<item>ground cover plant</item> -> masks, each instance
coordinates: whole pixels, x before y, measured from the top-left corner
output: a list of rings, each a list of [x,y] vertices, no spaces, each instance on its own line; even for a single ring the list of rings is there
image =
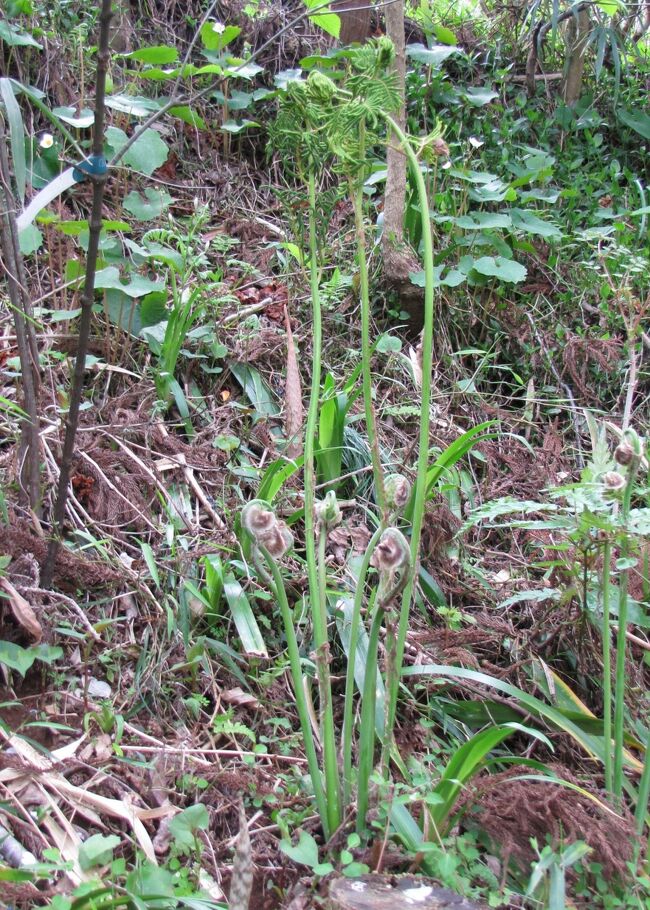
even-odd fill
[[[649,907],[650,774],[647,681],[650,527],[648,421],[648,15],[644,4],[412,5],[401,15],[407,36],[405,93],[381,5],[366,19],[322,4],[172,5],[102,1],[95,10],[21,0],[0,11],[1,434],[0,473],[0,901],[17,908],[320,906],[346,879],[442,887],[439,906],[561,908]],[[385,236],[385,186],[395,187],[390,142],[407,164],[402,237]],[[407,272],[395,281],[389,244]]]

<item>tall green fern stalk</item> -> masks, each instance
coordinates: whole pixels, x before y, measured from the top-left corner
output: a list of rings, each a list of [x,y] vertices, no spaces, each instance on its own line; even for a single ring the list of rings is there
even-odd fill
[[[366,250],[366,228],[363,211],[363,175],[349,178],[354,212],[357,250],[357,261],[361,310],[362,354],[362,370],[363,392],[366,427],[372,462],[376,501],[384,528],[387,521],[383,471],[381,461],[372,392],[369,283]],[[359,127],[359,154],[362,159],[365,152],[365,123],[362,121]]]
[[[310,284],[313,325],[312,372],[309,406],[305,434],[304,480],[305,484],[305,541],[310,603],[312,619],[316,668],[318,679],[322,742],[324,758],[325,784],[327,796],[327,831],[330,835],[340,825],[340,783],[337,759],[330,675],[330,656],[327,626],[327,609],[325,585],[321,584],[316,557],[315,474],[315,448],[317,436],[320,392],[322,344],[322,321],[320,299],[318,264],[318,249],[316,229],[316,195],[314,170],[310,169],[308,176],[309,210]],[[321,537],[324,546],[325,529],[321,528]]]
[[[392,678],[388,682],[387,713],[385,727],[385,743],[391,738],[395,721],[397,701],[410,609],[419,566],[420,544],[426,497],[430,426],[431,382],[434,308],[434,266],[432,225],[426,187],[419,160],[409,140],[394,120],[388,114],[385,119],[400,142],[402,148],[408,159],[409,166],[416,188],[422,221],[423,262],[425,277],[424,323],[422,339],[422,382],[420,406],[420,422],[419,443],[410,544],[411,560],[411,573],[403,593],[394,650]],[[431,153],[435,156],[436,143],[440,136],[439,130],[421,142],[420,153],[424,156]]]
[[[627,429],[613,455],[620,466],[627,469],[627,473],[621,508],[622,539],[620,550],[620,560],[621,570],[618,589],[618,623],[615,677],[613,794],[616,801],[620,804],[622,800],[623,788],[625,692],[626,674],[626,639],[628,608],[629,563],[631,539],[628,529],[628,525],[635,482],[642,456],[641,442],[636,432]],[[608,635],[610,630],[604,629],[604,634]]]
[[[394,54],[391,42],[380,38],[348,53],[349,72],[344,90],[322,73],[312,72],[307,80],[289,83],[272,134],[272,142],[286,164],[294,161],[297,176],[308,185],[310,276],[313,328],[312,378],[305,438],[305,545],[315,657],[318,678],[323,762],[325,811],[318,807],[327,836],[338,827],[352,799],[355,669],[363,603],[370,605],[371,621],[359,729],[359,768],[357,776],[357,828],[363,829],[369,801],[369,782],[375,763],[375,745],[380,738],[383,748],[382,766],[387,774],[409,608],[415,581],[426,490],[433,324],[433,247],[426,191],[417,156],[409,141],[389,116],[399,102],[393,76],[384,72]],[[330,677],[326,590],[325,535],[337,519],[330,493],[322,504],[315,501],[315,452],[320,392],[322,338],[316,222],[316,177],[325,166],[339,168],[348,178],[355,217],[362,328],[362,380],[367,432],[371,449],[379,524],[363,559],[352,612],[341,746],[343,775],[342,790],[337,761]],[[383,478],[372,395],[369,286],[363,206],[363,186],[366,170],[366,149],[379,144],[382,123],[395,132],[409,160],[419,193],[423,225],[426,281],[420,443],[410,545],[396,527],[391,527],[410,500],[410,484],[402,477]],[[387,681],[390,695],[389,708],[380,724],[376,709],[379,635],[382,625],[387,627]],[[375,591],[367,584],[372,555],[380,577]],[[423,157],[437,139],[438,133],[419,144]],[[393,605],[402,597],[399,619]],[[294,688],[302,682],[293,668]],[[273,575],[273,584],[277,590],[282,577]]]

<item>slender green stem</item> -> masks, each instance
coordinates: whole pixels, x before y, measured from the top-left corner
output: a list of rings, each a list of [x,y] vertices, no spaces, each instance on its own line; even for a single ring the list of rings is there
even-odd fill
[[[327,610],[325,598],[319,584],[316,554],[315,525],[315,444],[318,420],[321,374],[322,338],[322,326],[317,258],[318,254],[316,232],[316,194],[314,173],[310,171],[308,180],[309,194],[310,285],[312,302],[313,336],[312,372],[310,397],[305,436],[304,480],[305,488],[305,542],[310,602],[319,686],[321,725],[327,798],[327,815],[321,818],[327,833],[333,832],[340,825],[340,783],[336,752],[329,666],[329,648],[327,634]]]
[[[355,672],[361,615],[361,608],[364,596],[366,580],[371,558],[383,530],[381,525],[373,535],[365,551],[359,572],[350,625],[350,632],[346,678],[343,726],[341,741],[342,745],[343,771],[343,809],[347,808],[350,799],[352,782],[352,734],[354,707]]]
[[[362,382],[367,436],[370,448],[377,504],[385,527],[386,519],[386,499],[383,474],[372,394],[370,319],[369,283],[367,266],[365,226],[363,214],[363,186],[361,181],[350,178],[350,190],[354,210],[357,250],[357,261],[361,307],[362,349]],[[364,125],[359,128],[359,158],[364,156]]]
[[[403,594],[397,636],[395,660],[395,674],[388,694],[385,733],[386,739],[391,737],[394,724],[400,678],[411,602],[419,565],[419,552],[426,494],[426,475],[428,463],[431,387],[434,304],[434,276],[433,241],[425,181],[417,157],[403,132],[390,116],[384,118],[399,140],[406,155],[417,190],[422,222],[423,260],[425,276],[424,325],[422,341],[422,379],[419,444],[411,535],[411,572]]]
[[[603,675],[603,725],[604,747],[605,782],[607,792],[611,797],[613,793],[612,760],[612,696],[611,673],[611,645],[610,602],[611,586],[610,582],[611,560],[611,543],[609,539],[605,543],[603,554],[602,587],[603,614],[602,627]]]
[[[364,680],[361,711],[357,797],[357,830],[360,834],[364,830],[369,801],[369,781],[374,765],[376,692],[379,632],[381,627],[384,614],[381,602],[377,599],[370,630]]]
[[[650,796],[650,733],[646,741],[645,754],[643,769],[639,786],[635,815],[636,831],[640,839],[645,825],[648,808],[648,803]]]
[[[620,575],[618,590],[618,621],[614,717],[614,753],[613,794],[619,804],[622,800],[623,782],[624,732],[626,669],[626,635],[627,625],[629,568],[623,568]],[[630,552],[630,540],[627,527],[631,505],[632,494],[639,460],[634,458],[630,466],[626,485],[624,489],[621,516],[623,531],[620,555],[622,560],[627,560]]]
[[[294,628],[292,612],[289,606],[284,583],[278,565],[265,548],[259,548],[271,572],[275,596],[279,605],[284,625],[294,689],[294,694],[303,736],[308,765],[318,809],[326,833],[329,837],[327,802],[323,788],[310,717],[303,685],[299,651]]]

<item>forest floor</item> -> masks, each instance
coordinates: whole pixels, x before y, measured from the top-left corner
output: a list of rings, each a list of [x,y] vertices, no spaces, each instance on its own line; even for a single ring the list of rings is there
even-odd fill
[[[284,188],[255,152],[246,163],[202,137],[191,160],[192,130],[186,130],[182,148],[154,176],[173,196],[168,214],[180,224],[205,204],[209,213],[198,228],[202,273],[218,276],[194,329],[194,345],[207,338],[211,357],[202,361],[195,346],[181,355],[177,378],[192,411],[193,433],[176,407],[159,408],[152,349],[115,323],[106,304],[94,321],[85,398],[74,461],[65,546],[59,551],[51,590],[40,586],[47,541],[19,488],[21,450],[14,426],[3,433],[0,454],[4,493],[0,551],[5,557],[0,640],[25,647],[44,645],[42,655],[22,674],[3,665],[0,692],[0,797],[15,838],[34,855],[54,849],[73,867],[40,884],[8,882],[2,899],[16,907],[36,905],[84,880],[76,856],[89,834],[118,835],[118,856],[143,855],[189,877],[217,901],[227,897],[235,853],[242,845],[240,804],[244,807],[254,877],[251,910],[308,907],[328,882],[278,848],[281,840],[307,830],[322,844],[319,821],[303,785],[306,763],[275,603],[250,574],[240,536],[239,514],[273,464],[281,464],[286,432],[287,362],[297,352],[305,400],[313,343],[306,276],[285,251],[291,240]],[[536,502],[546,490],[578,482],[590,455],[582,408],[596,407],[589,370],[610,371],[621,354],[622,337],[566,337],[560,361],[553,365],[554,333],[531,318],[530,295],[552,295],[558,279],[541,256],[531,257],[528,287],[505,302],[485,288],[450,315],[445,296],[436,303],[431,448],[444,453],[466,432],[489,421],[482,435],[427,502],[421,554],[425,582],[410,614],[404,665],[450,665],[481,672],[519,689],[575,700],[575,712],[601,713],[602,642],[581,603],[574,567],[583,557],[549,528],[463,529],[474,508],[501,497]],[[548,727],[546,743],[520,732],[508,741],[509,750],[529,760],[529,780],[520,766],[475,776],[460,799],[460,813],[441,851],[466,850],[464,861],[446,873],[444,884],[496,906],[525,906],[507,887],[508,863],[527,874],[543,844],[586,840],[606,882],[625,875],[633,854],[631,813],[602,812],[603,771],[567,734]],[[526,726],[532,715],[513,699],[469,678],[451,683],[422,676],[401,697],[395,734],[401,757],[420,781],[419,800],[449,751],[469,728],[471,704]],[[382,457],[391,470],[411,471],[418,435],[418,338],[394,313],[382,283],[378,249],[370,257],[374,294],[373,338],[384,338],[373,355],[374,395]],[[74,322],[61,314],[72,306],[62,288],[66,263],[76,255],[74,238],[48,230],[48,258],[28,265],[36,298],[54,291],[36,334],[42,368],[41,406],[45,501],[50,506],[56,485],[68,380],[75,349]],[[354,229],[348,202],[331,206],[324,236],[333,279],[325,305],[323,371],[342,390],[359,361],[359,303],[353,265]],[[372,534],[369,457],[360,398],[349,407],[341,497],[344,521],[327,539],[327,565],[332,590],[353,591],[351,564],[362,555]],[[355,862],[386,872],[415,871],[423,859],[378,836],[352,849]],[[18,400],[11,312],[1,315],[2,396]],[[298,630],[306,630],[300,606],[307,587],[298,520],[296,554],[285,563]],[[628,688],[641,710],[647,687],[646,640],[630,641]],[[289,520],[303,503],[300,471],[287,475],[275,499],[278,512]],[[528,352],[532,385],[515,395],[506,380],[513,349]],[[242,597],[254,615],[265,648],[247,650],[235,618]],[[215,557],[225,569],[225,597],[211,599],[204,566]],[[109,180],[104,216],[124,218],[122,176]],[[58,211],[62,218],[87,217],[83,188]],[[489,377],[468,366],[481,338],[490,354]],[[186,814],[185,838],[169,824],[178,812],[202,804],[208,816]],[[343,714],[340,652],[334,665],[336,726]],[[571,787],[553,787],[534,778],[541,763]],[[630,596],[644,600],[642,568],[630,578]],[[328,856],[339,855],[347,843],[344,829],[327,844]],[[467,314],[467,350],[456,353],[464,306]]]

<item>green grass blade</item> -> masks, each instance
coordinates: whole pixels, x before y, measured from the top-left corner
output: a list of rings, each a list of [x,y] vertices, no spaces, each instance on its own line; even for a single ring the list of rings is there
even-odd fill
[[[231,572],[224,578],[224,595],[231,611],[244,652],[249,656],[260,657],[268,657],[268,652],[246,594],[240,584]]]
[[[24,202],[26,185],[25,136],[22,114],[15,96],[11,80],[7,78],[0,78],[0,96],[4,104],[8,122],[11,142],[11,153],[17,193],[21,203]]]

